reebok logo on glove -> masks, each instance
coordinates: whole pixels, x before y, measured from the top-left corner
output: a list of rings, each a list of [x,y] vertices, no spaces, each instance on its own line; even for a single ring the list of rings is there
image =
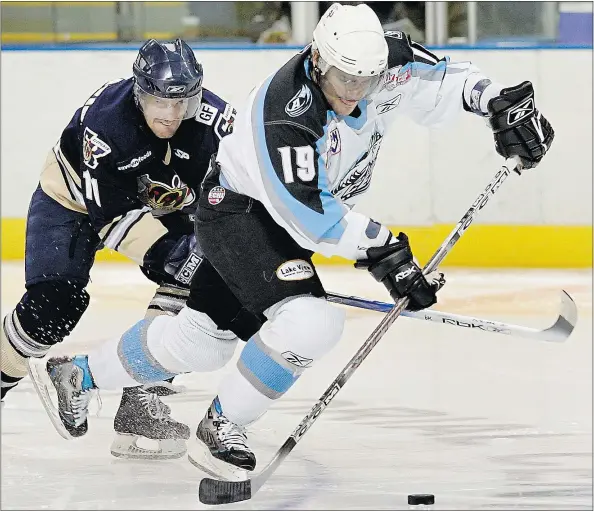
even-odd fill
[[[507,122],[509,126],[511,126],[518,122],[522,120],[533,113],[535,109],[534,102],[534,98],[530,97],[508,113],[508,117]]]
[[[416,267],[412,266],[408,269],[403,271],[396,274],[394,278],[395,282],[398,282],[406,278],[412,274],[416,272]]]
[[[192,253],[178,271],[175,276],[176,280],[184,284],[189,285],[193,277],[201,263],[203,259],[194,253]]]

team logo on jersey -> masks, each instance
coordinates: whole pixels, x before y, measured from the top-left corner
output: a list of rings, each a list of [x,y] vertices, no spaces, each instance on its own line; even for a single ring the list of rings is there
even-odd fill
[[[285,112],[291,117],[297,117],[301,115],[307,111],[312,104],[312,95],[311,91],[305,83],[300,89],[288,102],[285,107]]]
[[[530,97],[508,113],[508,117],[507,121],[510,126],[522,120],[533,113],[535,109],[534,106],[534,101],[532,97]]]
[[[376,109],[379,114],[383,114],[399,106],[403,94],[398,94],[397,96],[377,105]]]
[[[210,190],[207,198],[210,205],[218,205],[224,200],[225,196],[225,188],[221,186],[215,186]]]
[[[377,158],[378,152],[384,136],[376,130],[370,138],[368,150],[355,162],[347,172],[344,178],[330,191],[334,196],[341,199],[342,201],[346,201],[351,198],[364,192],[369,188],[371,182],[372,174]]]
[[[410,68],[408,68],[402,72],[402,66],[398,66],[393,68],[390,72],[386,73],[383,86],[386,90],[391,91],[397,87],[402,85],[406,83],[410,80],[412,76],[412,72]]]
[[[96,133],[87,127],[86,126],[83,135],[83,159],[86,166],[92,169],[98,168],[98,159],[103,157],[112,152],[108,144],[101,140]]]
[[[190,158],[189,154],[179,149],[174,149],[174,154],[179,158],[189,160]]]
[[[276,274],[279,279],[285,281],[293,281],[309,279],[314,276],[314,271],[311,264],[304,260],[290,260],[280,265],[276,270]]]
[[[139,184],[139,195],[142,201],[153,209],[171,211],[179,210],[193,203],[196,198],[194,191],[185,184],[177,174],[173,176],[171,184],[161,182],[152,180],[147,173],[138,178]]]
[[[330,133],[329,137],[330,143],[330,155],[334,155],[339,153],[341,149],[341,145],[340,136],[338,128],[334,128]]]

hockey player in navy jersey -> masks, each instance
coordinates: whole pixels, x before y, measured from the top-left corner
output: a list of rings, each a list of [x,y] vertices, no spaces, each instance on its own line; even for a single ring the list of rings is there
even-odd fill
[[[197,429],[189,450],[189,459],[204,470],[226,478],[242,478],[257,465],[255,456],[248,444],[245,427],[263,415],[293,384],[340,340],[344,324],[344,311],[325,300],[325,292],[311,259],[313,252],[355,260],[387,288],[394,300],[408,297],[410,309],[421,310],[436,303],[436,294],[446,280],[439,271],[425,277],[416,262],[405,234],[392,235],[388,228],[352,208],[370,185],[375,162],[385,137],[404,115],[425,126],[440,126],[453,120],[460,112],[485,118],[493,133],[496,151],[505,158],[517,157],[525,169],[536,167],[548,151],[555,133],[536,106],[531,82],[505,87],[487,77],[471,62],[456,63],[436,56],[401,32],[384,32],[375,14],[367,5],[347,6],[332,4],[314,30],[312,43],[254,89],[236,119],[233,133],[222,140],[216,158],[203,183],[196,220],[197,237],[204,254],[240,303],[254,314],[267,318],[261,329],[248,340],[235,367],[225,377],[214,400]],[[94,389],[134,385],[149,371],[161,375],[218,369],[230,359],[238,339],[229,331],[213,332],[210,316],[218,305],[201,298],[201,287],[192,285],[187,306],[177,317],[157,317],[149,326],[144,319],[122,335],[84,356],[46,361],[50,384],[62,392],[57,410],[75,412],[85,419],[87,411],[77,400]],[[119,353],[125,345],[144,346],[150,351],[134,368]],[[394,168],[395,195],[406,193],[407,169]],[[68,379],[77,374],[75,385]],[[109,368],[120,366],[119,374]]]
[[[26,291],[19,303],[4,319],[1,333],[2,397],[26,375],[28,357],[41,357],[71,333],[90,303],[86,289],[96,250],[105,247],[118,251],[138,264],[147,277],[159,285],[148,307],[147,316],[178,313],[186,302],[190,282],[202,259],[192,230],[200,183],[222,138],[231,132],[235,109],[203,86],[203,68],[188,45],[179,39],[169,44],[150,40],[142,46],[133,65],[133,78],[110,81],[98,89],[74,115],[48,156],[30,204],[27,220],[25,271]],[[164,380],[146,386],[125,389],[114,424],[117,436],[112,446],[112,454],[125,457],[178,457],[185,453],[185,441],[190,435],[188,427],[171,419],[169,409],[158,397],[177,392],[177,387]],[[135,445],[138,435],[160,440],[159,450],[143,450]],[[72,427],[74,437],[83,433],[83,428]]]

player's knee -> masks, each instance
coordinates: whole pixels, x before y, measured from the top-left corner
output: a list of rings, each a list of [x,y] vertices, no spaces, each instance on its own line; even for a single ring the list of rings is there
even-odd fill
[[[51,346],[62,341],[66,336],[70,334],[83,315],[89,304],[89,296],[82,284],[67,281],[54,280],[37,283],[29,287],[13,311],[4,319],[4,327],[7,338],[14,348],[25,357],[39,357],[44,356]]]
[[[238,365],[239,372],[259,392],[271,400],[279,399],[294,384],[304,371],[330,351],[339,340],[343,330],[345,314],[341,309],[332,306],[324,300],[311,297],[299,297],[272,307],[265,312],[269,319],[258,333],[251,338],[242,352]]]
[[[309,296],[301,296],[272,307],[266,312],[269,320],[260,332],[262,340],[271,348],[281,353],[288,350],[306,358],[316,361],[331,351],[340,339],[344,328],[345,316],[344,310],[335,306],[323,299]]]
[[[147,345],[154,357],[164,367],[172,372],[179,373],[192,371],[201,372],[208,372],[217,370],[226,365],[233,355],[239,339],[232,332],[219,330],[214,322],[205,314],[186,307],[176,317],[166,316],[159,316],[153,320],[147,334]]]

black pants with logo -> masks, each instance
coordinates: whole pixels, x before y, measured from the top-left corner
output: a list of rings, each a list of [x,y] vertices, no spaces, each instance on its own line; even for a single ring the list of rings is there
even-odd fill
[[[208,175],[203,183],[195,224],[198,241],[206,257],[218,273],[230,291],[245,308],[263,319],[261,314],[269,307],[289,297],[307,294],[322,298],[326,294],[311,260],[312,252],[303,248],[280,226],[272,218],[261,203],[251,198],[221,187],[216,169]],[[188,305],[202,311],[200,302],[204,303],[206,298],[192,300],[192,296],[204,291],[202,284],[199,290],[197,286],[192,286]]]

